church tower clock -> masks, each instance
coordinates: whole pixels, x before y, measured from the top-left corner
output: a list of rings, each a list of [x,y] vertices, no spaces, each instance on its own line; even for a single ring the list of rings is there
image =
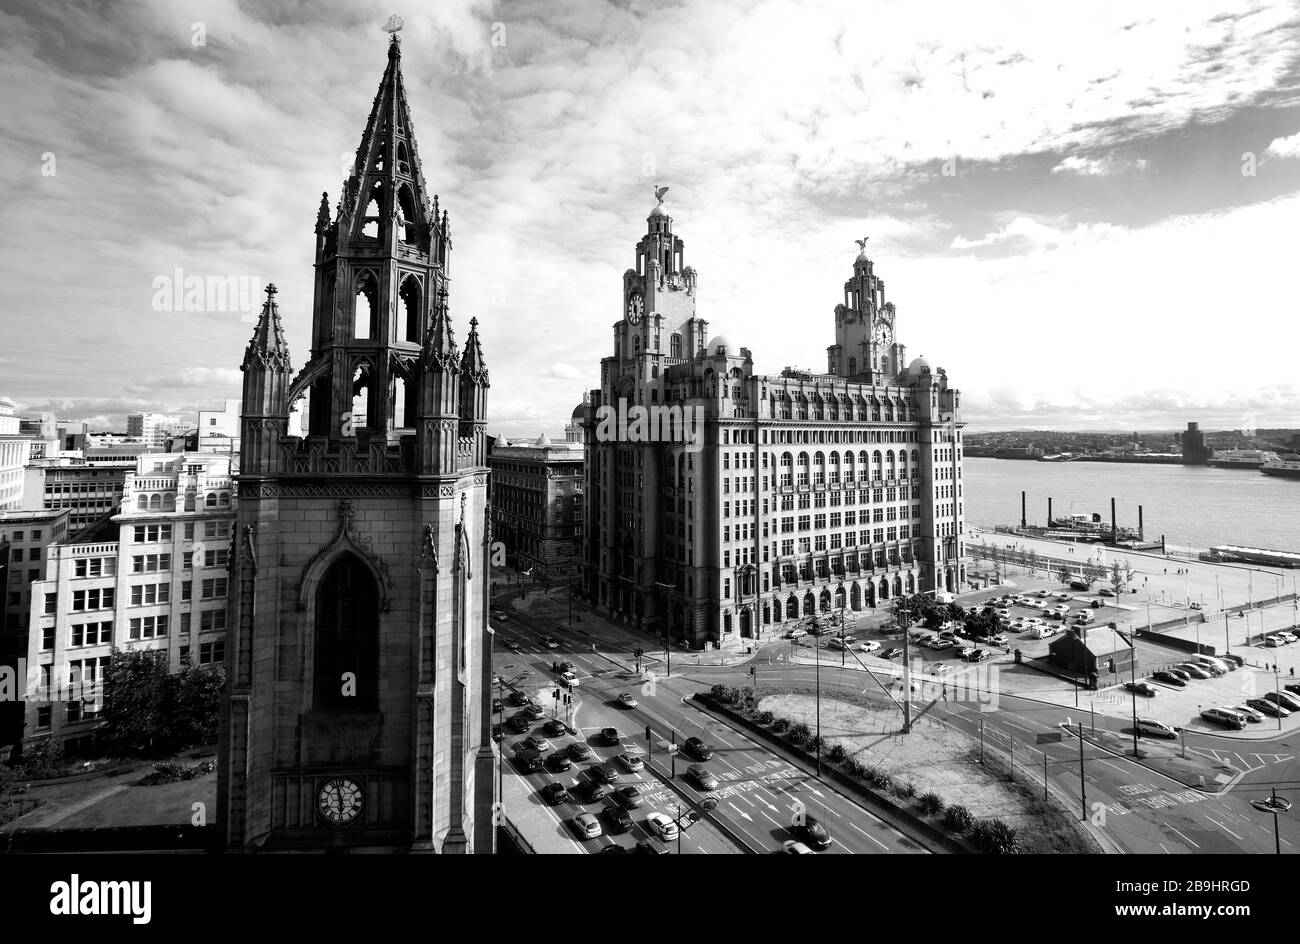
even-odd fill
[[[828,372],[843,377],[850,377],[860,382],[882,383],[891,381],[905,366],[905,348],[897,342],[895,305],[885,301],[885,282],[874,274],[874,264],[868,257],[865,250],[867,239],[857,240],[860,251],[855,260],[853,277],[844,284],[844,303],[836,306],[836,343],[828,348]]]
[[[486,453],[487,370],[474,319],[461,352],[455,342],[449,300],[450,221],[425,182],[400,69],[401,45],[394,34],[382,80],[336,211],[323,197],[315,227],[315,280],[310,357],[295,376],[272,284],[243,360],[242,446],[227,618],[228,697],[221,730],[217,817],[227,851],[493,852],[494,754],[490,728],[491,669],[487,639],[489,524]],[[293,410],[302,415],[304,436],[288,435]]]

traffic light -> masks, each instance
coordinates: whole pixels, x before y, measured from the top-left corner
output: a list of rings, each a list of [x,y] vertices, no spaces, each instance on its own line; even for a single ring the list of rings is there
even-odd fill
[[[560,697],[561,693],[558,688],[554,690],[553,699],[558,701]]]
[[[650,725],[646,725],[645,736],[648,743],[651,740],[652,734]]]

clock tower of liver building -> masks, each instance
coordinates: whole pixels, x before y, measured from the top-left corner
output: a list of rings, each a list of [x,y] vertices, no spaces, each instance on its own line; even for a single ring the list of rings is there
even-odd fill
[[[462,353],[455,343],[449,305],[450,223],[423,176],[400,70],[400,43],[393,37],[383,78],[336,212],[323,199],[317,219],[311,356],[295,377],[272,285],[244,357],[242,440],[226,651],[229,694],[220,741],[218,823],[227,851],[493,852],[494,747],[490,735],[490,666],[487,638],[489,522],[485,428],[488,376],[473,319]],[[302,436],[289,434],[291,412],[303,418]]]

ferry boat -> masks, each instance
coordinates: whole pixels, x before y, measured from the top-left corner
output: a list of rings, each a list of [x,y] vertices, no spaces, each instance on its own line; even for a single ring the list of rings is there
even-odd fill
[[[1284,459],[1279,458],[1264,462],[1260,469],[1262,473],[1269,475],[1296,478],[1300,478],[1300,460]]]
[[[1261,469],[1264,463],[1280,459],[1278,453],[1264,450],[1252,449],[1229,449],[1227,450],[1215,450],[1208,462],[1210,466],[1220,468]]]
[[[1086,540],[1112,540],[1110,523],[1103,521],[1100,514],[1074,513],[1052,518],[1048,527],[1059,534],[1063,532],[1077,539],[1081,537]],[[1119,526],[1113,539],[1122,541],[1136,539],[1137,531]]]

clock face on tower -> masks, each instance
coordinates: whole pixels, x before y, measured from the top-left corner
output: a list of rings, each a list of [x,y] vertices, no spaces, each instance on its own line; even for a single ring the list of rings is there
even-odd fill
[[[640,323],[643,313],[643,298],[638,294],[630,297],[627,310],[627,317],[630,324],[636,326]]]
[[[317,800],[317,809],[323,819],[331,825],[344,826],[354,822],[361,814],[364,804],[364,793],[360,784],[354,779],[347,777],[336,777],[327,781],[320,789]]]
[[[889,345],[892,341],[892,330],[887,322],[881,321],[876,324],[874,335],[876,343],[882,347]]]

